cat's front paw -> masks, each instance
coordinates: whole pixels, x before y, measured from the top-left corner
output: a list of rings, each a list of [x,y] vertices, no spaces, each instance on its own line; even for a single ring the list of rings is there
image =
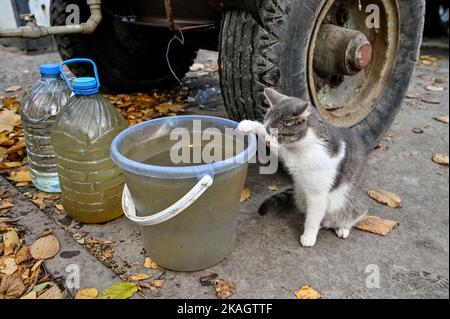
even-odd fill
[[[339,229],[335,229],[335,232],[338,237],[343,239],[347,239],[349,237],[350,233],[350,229],[348,228],[337,228]]]
[[[237,130],[242,132],[245,133],[255,133],[256,129],[256,127],[255,122],[249,120],[245,120],[241,122],[240,122],[237,128]]]
[[[311,247],[315,245],[317,237],[315,236],[314,236],[303,234],[300,238],[300,242],[302,246],[307,247]]]

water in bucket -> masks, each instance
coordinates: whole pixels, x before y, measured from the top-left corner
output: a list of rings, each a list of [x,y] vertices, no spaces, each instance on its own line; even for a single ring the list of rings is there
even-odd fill
[[[113,162],[110,157],[110,145],[115,136],[128,126],[126,121],[103,96],[99,94],[99,82],[95,63],[87,59],[74,59],[62,63],[61,68],[67,64],[84,62],[91,63],[94,69],[95,78],[75,78],[72,83],[66,79],[68,85],[74,93],[64,110],[58,117],[53,128],[52,140],[57,158],[58,171],[62,190],[62,200],[65,211],[75,220],[86,223],[101,223],[117,218],[123,214],[121,207],[121,195],[124,183],[124,177],[121,171]]]
[[[58,114],[66,104],[70,94],[65,82],[61,79],[60,74],[59,65],[53,64],[45,64],[40,66],[41,79],[36,82],[29,91],[22,104],[20,110],[24,132],[30,173],[33,184],[40,190],[46,192],[60,192],[60,188],[56,164],[56,160],[51,141],[51,129]]]
[[[124,191],[123,204],[125,213],[133,221],[143,226],[144,243],[147,252],[154,261],[165,268],[178,271],[193,271],[207,268],[220,262],[232,252],[236,237],[236,226],[241,192],[247,175],[248,161],[256,153],[256,139],[253,135],[249,140],[242,135],[232,135],[224,128],[235,128],[237,123],[229,120],[203,116],[180,116],[180,117],[152,120],[127,129],[116,137],[111,147],[113,159],[125,173],[127,187]],[[213,134],[209,135],[209,140],[196,140],[192,137],[197,133],[193,122],[201,120],[202,130],[213,127],[221,140],[212,151],[207,149],[214,161],[207,161],[202,157],[193,163],[194,154],[205,151]],[[186,128],[191,136],[179,149],[187,152],[191,158],[191,163],[174,163],[172,154],[176,141],[170,139],[170,133],[175,128]]]

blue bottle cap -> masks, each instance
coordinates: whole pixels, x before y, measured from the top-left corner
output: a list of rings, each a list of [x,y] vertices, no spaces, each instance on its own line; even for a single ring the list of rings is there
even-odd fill
[[[78,78],[75,78],[72,83],[73,87],[73,93],[77,95],[86,95],[95,94],[99,92],[99,87],[95,78],[93,77],[82,77]]]
[[[57,64],[41,64],[39,68],[41,74],[46,75],[57,75],[61,73],[60,70],[59,65]]]

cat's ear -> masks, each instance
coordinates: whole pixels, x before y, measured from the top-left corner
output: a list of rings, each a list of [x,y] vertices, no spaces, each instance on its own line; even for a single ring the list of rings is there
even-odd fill
[[[294,113],[293,116],[296,117],[303,116],[301,117],[307,118],[310,114],[309,108],[310,104],[311,103],[304,101],[302,101],[296,104],[295,105],[293,112]]]
[[[287,96],[282,94],[275,90],[271,88],[265,88],[264,91],[265,96],[267,99],[270,105],[270,107],[273,107],[280,104],[281,101],[288,98]]]

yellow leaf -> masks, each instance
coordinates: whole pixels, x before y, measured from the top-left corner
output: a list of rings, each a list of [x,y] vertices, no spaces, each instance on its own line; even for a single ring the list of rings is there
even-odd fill
[[[28,169],[23,170],[17,171],[11,173],[10,177],[8,177],[8,179],[18,183],[30,183],[32,180]]]
[[[295,295],[297,299],[320,299],[321,297],[320,293],[318,292],[310,286],[308,285],[306,285],[299,290],[295,292]]]
[[[150,257],[146,257],[144,263],[144,267],[150,269],[164,270],[163,269],[163,268],[156,264]]]
[[[15,230],[10,230],[3,235],[4,249],[4,255],[6,256],[12,254],[16,248],[20,245],[20,241],[18,236]]]
[[[99,294],[98,290],[94,288],[88,288],[84,289],[78,290],[75,296],[75,299],[96,299]]]
[[[275,185],[270,185],[268,188],[269,191],[274,192],[278,191],[278,187]]]
[[[244,187],[244,188],[241,193],[240,199],[240,203],[242,203],[246,201],[251,197],[252,193],[250,188],[248,187]]]
[[[64,210],[64,208],[62,204],[56,204],[55,207],[60,211]]]
[[[432,158],[432,160],[436,163],[441,165],[448,166],[449,164],[449,156],[445,154],[434,154]]]
[[[48,259],[53,257],[57,255],[60,250],[60,245],[59,241],[56,237],[52,235],[48,235],[39,239],[34,243],[30,246],[30,252],[33,258],[40,260],[41,259]]]
[[[135,293],[138,291],[138,287],[135,283],[131,282],[120,282],[112,285],[103,291],[101,295],[98,297],[101,299],[127,299],[131,297]]]
[[[20,299],[37,299],[37,293],[34,291],[32,291],[27,294],[21,297]]]
[[[133,281],[137,281],[144,280],[150,278],[150,276],[146,274],[138,274],[136,275],[129,276],[131,277],[129,278]]]
[[[6,169],[17,168],[22,166],[22,163],[20,162],[1,162],[0,165],[0,169]]]
[[[157,279],[152,281],[152,285],[157,288],[161,288],[164,284],[165,283],[165,279]]]
[[[378,189],[369,189],[368,192],[369,197],[382,204],[384,204],[392,208],[400,208],[402,204],[401,198],[395,194],[384,190]]]
[[[24,139],[20,139],[16,144],[12,146],[8,149],[7,150],[7,154],[11,154],[19,150],[26,148],[26,145]]]
[[[232,296],[236,291],[236,286],[234,282],[222,280],[223,279],[219,279],[214,281],[214,288],[218,297],[221,299],[226,299]]]
[[[399,222],[394,221],[390,220],[386,220],[375,216],[368,216],[356,225],[356,228],[365,231],[380,235],[385,236],[389,235],[392,231],[394,229],[399,226]]]

